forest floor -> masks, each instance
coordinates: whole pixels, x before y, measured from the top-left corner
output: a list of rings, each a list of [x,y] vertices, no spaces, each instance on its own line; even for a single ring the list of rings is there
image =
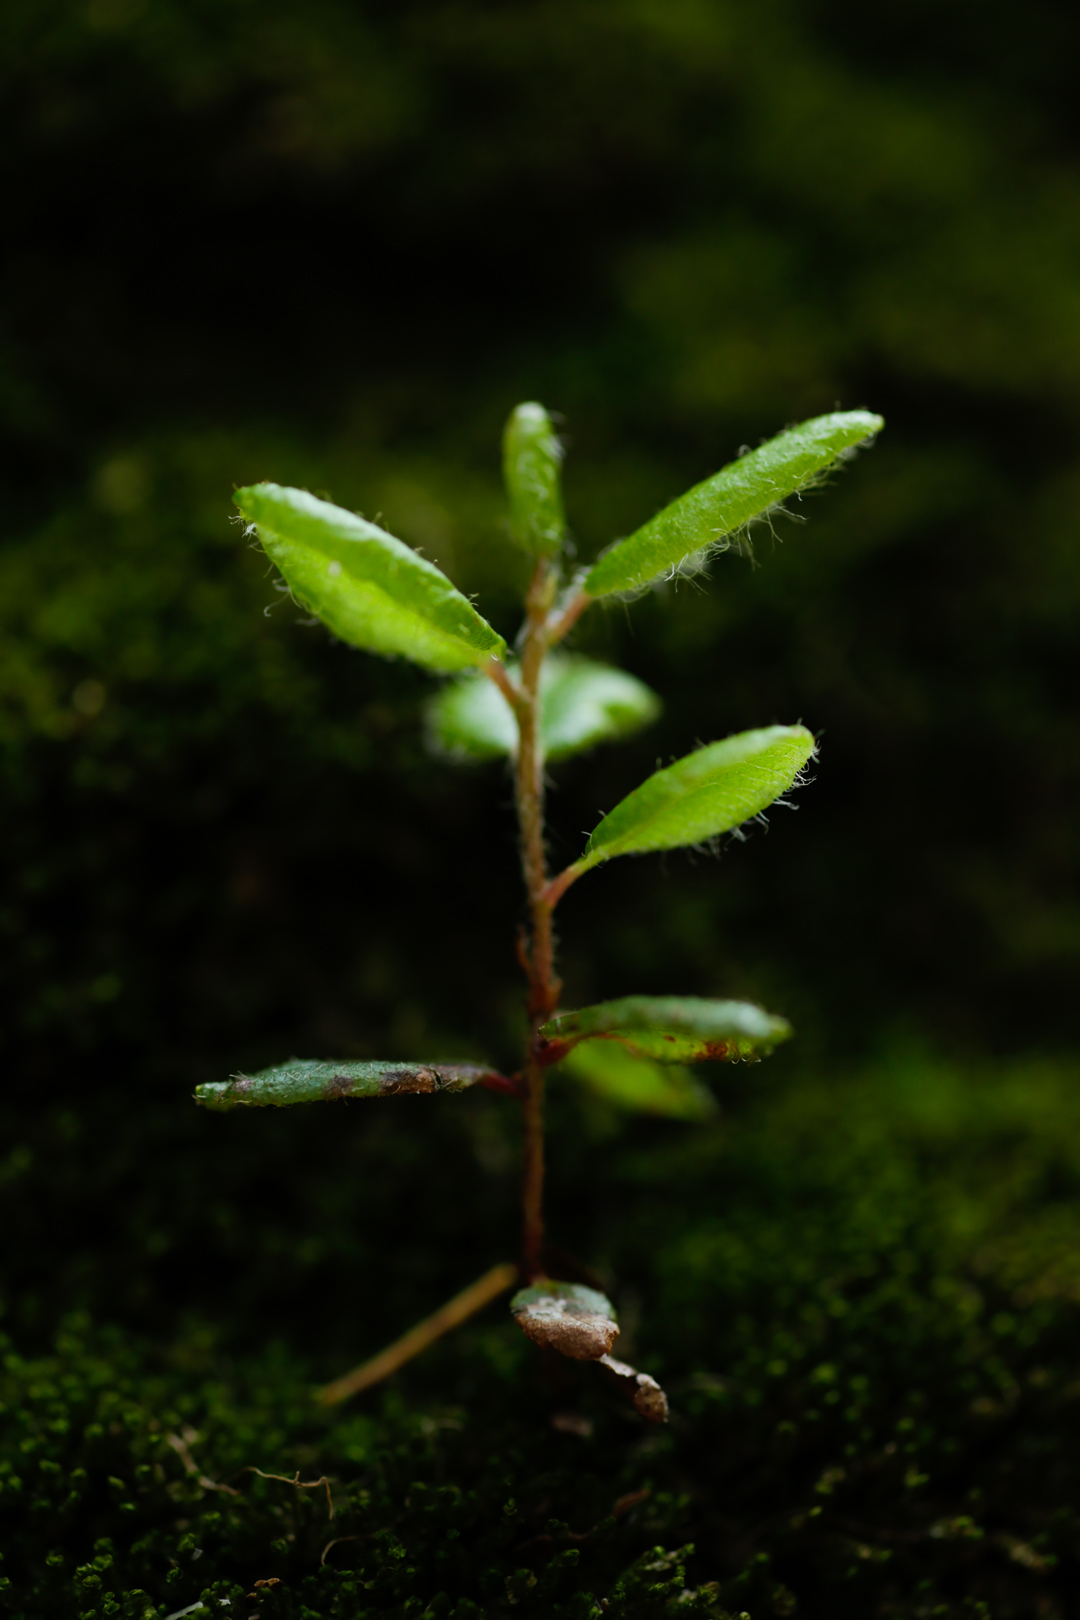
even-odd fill
[[[626,1351],[666,1384],[672,1421],[648,1428],[590,1366],[545,1364],[498,1304],[383,1387],[327,1414],[311,1401],[311,1386],[370,1351],[502,1253],[429,1247],[455,1224],[451,1195],[463,1161],[445,1150],[399,1226],[382,1219],[373,1261],[333,1283],[302,1203],[246,1230],[251,1272],[278,1276],[251,1305],[238,1269],[224,1294],[192,1284],[173,1318],[153,1303],[164,1284],[140,1240],[148,1205],[126,1227],[79,1234],[76,1213],[93,1167],[64,1159],[62,1119],[15,1148],[2,1171],[14,1283],[0,1399],[0,1608],[25,1620],[192,1615],[319,1620],[374,1617],[743,1615],[766,1617],[1072,1616],[1080,1611],[1080,1097],[1065,1065],[1035,1061],[966,1074],[914,1054],[825,1085],[792,1076],[756,1088],[724,1076],[721,1097],[755,1094],[703,1129],[576,1114],[556,1096],[552,1135],[564,1164],[552,1187],[557,1235],[584,1244],[620,1307]],[[496,1111],[436,1115],[426,1147],[479,1144],[493,1219],[503,1220],[512,1188]],[[386,1188],[375,1159],[402,1174],[414,1136],[371,1127],[350,1207],[378,1227]],[[159,1169],[187,1267],[202,1244],[209,1278],[230,1276],[205,1233],[196,1242],[179,1196]],[[321,1325],[347,1296],[358,1313],[330,1345]],[[125,1294],[89,1282],[94,1254],[103,1271],[142,1280]],[[117,1162],[97,1171],[122,1200],[134,1197]],[[222,1208],[252,1196],[242,1169]],[[245,1136],[227,1136],[208,1186]],[[318,1285],[304,1294],[305,1263]]]

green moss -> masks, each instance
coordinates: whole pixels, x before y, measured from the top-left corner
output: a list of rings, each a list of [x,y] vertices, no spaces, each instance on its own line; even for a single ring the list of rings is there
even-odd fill
[[[545,1364],[498,1306],[376,1393],[329,1417],[309,1400],[310,1385],[389,1337],[469,1274],[460,1250],[438,1255],[405,1229],[381,1262],[338,1248],[350,1288],[370,1302],[344,1331],[341,1290],[319,1266],[320,1223],[286,1205],[246,1231],[245,1268],[274,1267],[274,1300],[221,1302],[213,1328],[164,1309],[155,1332],[66,1320],[50,1350],[5,1359],[0,1504],[8,1608],[18,1617],[167,1614],[200,1600],[227,1617],[255,1590],[260,1615],[323,1617],[501,1614],[548,1616],[702,1614],[893,1616],[1055,1613],[1076,1577],[1079,1280],[1074,1236],[1080,1212],[1080,1117],[1068,1072],[1037,1064],[964,1075],[915,1057],[881,1064],[845,1082],[787,1084],[714,1127],[628,1126],[598,1149],[588,1115],[565,1117],[554,1223],[611,1276],[625,1336],[671,1394],[673,1421],[663,1432],[644,1427],[591,1367]],[[446,1153],[428,1195],[442,1200],[465,1171],[448,1150],[477,1126],[442,1108],[426,1147]],[[361,1164],[389,1159],[404,1174],[410,1132],[399,1124],[361,1145]],[[383,1187],[374,1173],[351,1195],[350,1226],[378,1220]],[[46,1195],[49,1167],[20,1159],[8,1168],[24,1199]],[[312,1296],[298,1267],[282,1266],[291,1229],[323,1282]],[[243,1207],[251,1173],[240,1163],[218,1211]],[[498,1219],[498,1184],[491,1179],[472,1217]],[[715,1082],[729,1101],[740,1093],[727,1072]],[[147,1264],[128,1248],[129,1284]],[[252,1339],[252,1320],[270,1327],[272,1343]]]

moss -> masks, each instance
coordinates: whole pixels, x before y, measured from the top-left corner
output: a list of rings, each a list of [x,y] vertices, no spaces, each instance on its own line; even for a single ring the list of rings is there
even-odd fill
[[[156,1331],[68,1318],[48,1349],[5,1359],[1,1489],[6,1604],[19,1616],[166,1615],[202,1599],[211,1613],[274,1616],[705,1614],[884,1616],[1066,1615],[1077,1570],[1080,1281],[1073,1256],[1080,1205],[1080,1117],[1067,1072],[1035,1064],[966,1075],[912,1057],[827,1086],[795,1079],[714,1127],[598,1127],[560,1096],[565,1153],[554,1221],[616,1276],[624,1330],[641,1362],[666,1381],[673,1420],[661,1433],[644,1427],[590,1367],[547,1366],[497,1307],[375,1394],[332,1416],[318,1412],[307,1390],[350,1353],[337,1294],[313,1299],[298,1268],[277,1266],[277,1304],[220,1306],[213,1325],[160,1303]],[[352,1320],[354,1358],[463,1279],[461,1251],[436,1258],[406,1229],[379,1264],[348,1268],[367,1305]],[[281,1256],[293,1211],[269,1212],[248,1232],[247,1266]],[[378,1222],[384,1187],[374,1175],[354,1193],[353,1220]],[[370,1151],[401,1164],[406,1128],[377,1133]],[[445,1150],[428,1191],[437,1200],[464,1170]],[[426,1146],[446,1150],[462,1121],[443,1109]],[[18,1186],[31,1200],[49,1172],[22,1159]],[[274,1322],[275,1341],[260,1343],[251,1323]],[[148,1263],[130,1248],[125,1263],[133,1274]],[[243,1168],[227,1198],[245,1200]]]

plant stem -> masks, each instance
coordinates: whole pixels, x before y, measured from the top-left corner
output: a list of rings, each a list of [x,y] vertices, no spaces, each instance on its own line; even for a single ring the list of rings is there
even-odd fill
[[[582,589],[578,589],[575,593],[569,596],[560,610],[549,619],[547,627],[547,645],[550,647],[563,639],[581,615],[591,604],[594,599]]]
[[[505,667],[499,659],[493,657],[482,668],[482,672],[499,688],[516,715],[519,715],[521,703],[521,693]]]
[[[584,860],[580,860],[568,867],[549,882],[544,893],[544,898],[549,908],[552,912],[564,893],[587,869]]]
[[[546,625],[556,586],[556,573],[550,562],[543,558],[537,565],[526,599],[526,627],[521,659],[520,697],[516,709],[519,731],[515,794],[521,839],[522,864],[530,915],[530,946],[528,956],[528,1000],[529,1032],[524,1071],[523,1130],[523,1232],[522,1269],[528,1280],[542,1274],[544,1151],[543,1130],[544,1070],[536,1058],[537,1031],[556,1009],[561,986],[555,976],[552,910],[545,893],[548,882],[544,841],[544,766],[540,719],[539,682],[548,643]]]

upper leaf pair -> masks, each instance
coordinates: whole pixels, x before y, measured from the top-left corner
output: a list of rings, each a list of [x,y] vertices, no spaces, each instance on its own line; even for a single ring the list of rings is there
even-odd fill
[[[609,547],[584,576],[583,589],[592,598],[635,591],[683,567],[690,558],[723,544],[730,536],[817,483],[832,465],[872,438],[884,426],[881,416],[859,410],[829,413],[785,431],[686,492],[632,534]],[[511,415],[504,434],[504,474],[511,510],[511,534],[535,556],[556,556],[564,543],[565,527],[560,482],[562,450],[546,411],[536,402],[519,405]]]
[[[451,673],[505,657],[506,643],[439,569],[377,525],[305,492],[267,483],[238,490],[236,501],[297,598],[349,644],[390,656],[404,656],[432,670]],[[879,431],[883,419],[864,410],[817,417],[781,434],[686,493],[629,536],[610,547],[587,572],[582,587],[587,598],[634,591],[684,566],[688,559],[723,544],[727,538],[786,499],[811,487],[829,468]],[[545,410],[532,402],[513,411],[504,438],[504,465],[514,536],[536,557],[555,557],[565,537],[559,474],[561,451]]]

